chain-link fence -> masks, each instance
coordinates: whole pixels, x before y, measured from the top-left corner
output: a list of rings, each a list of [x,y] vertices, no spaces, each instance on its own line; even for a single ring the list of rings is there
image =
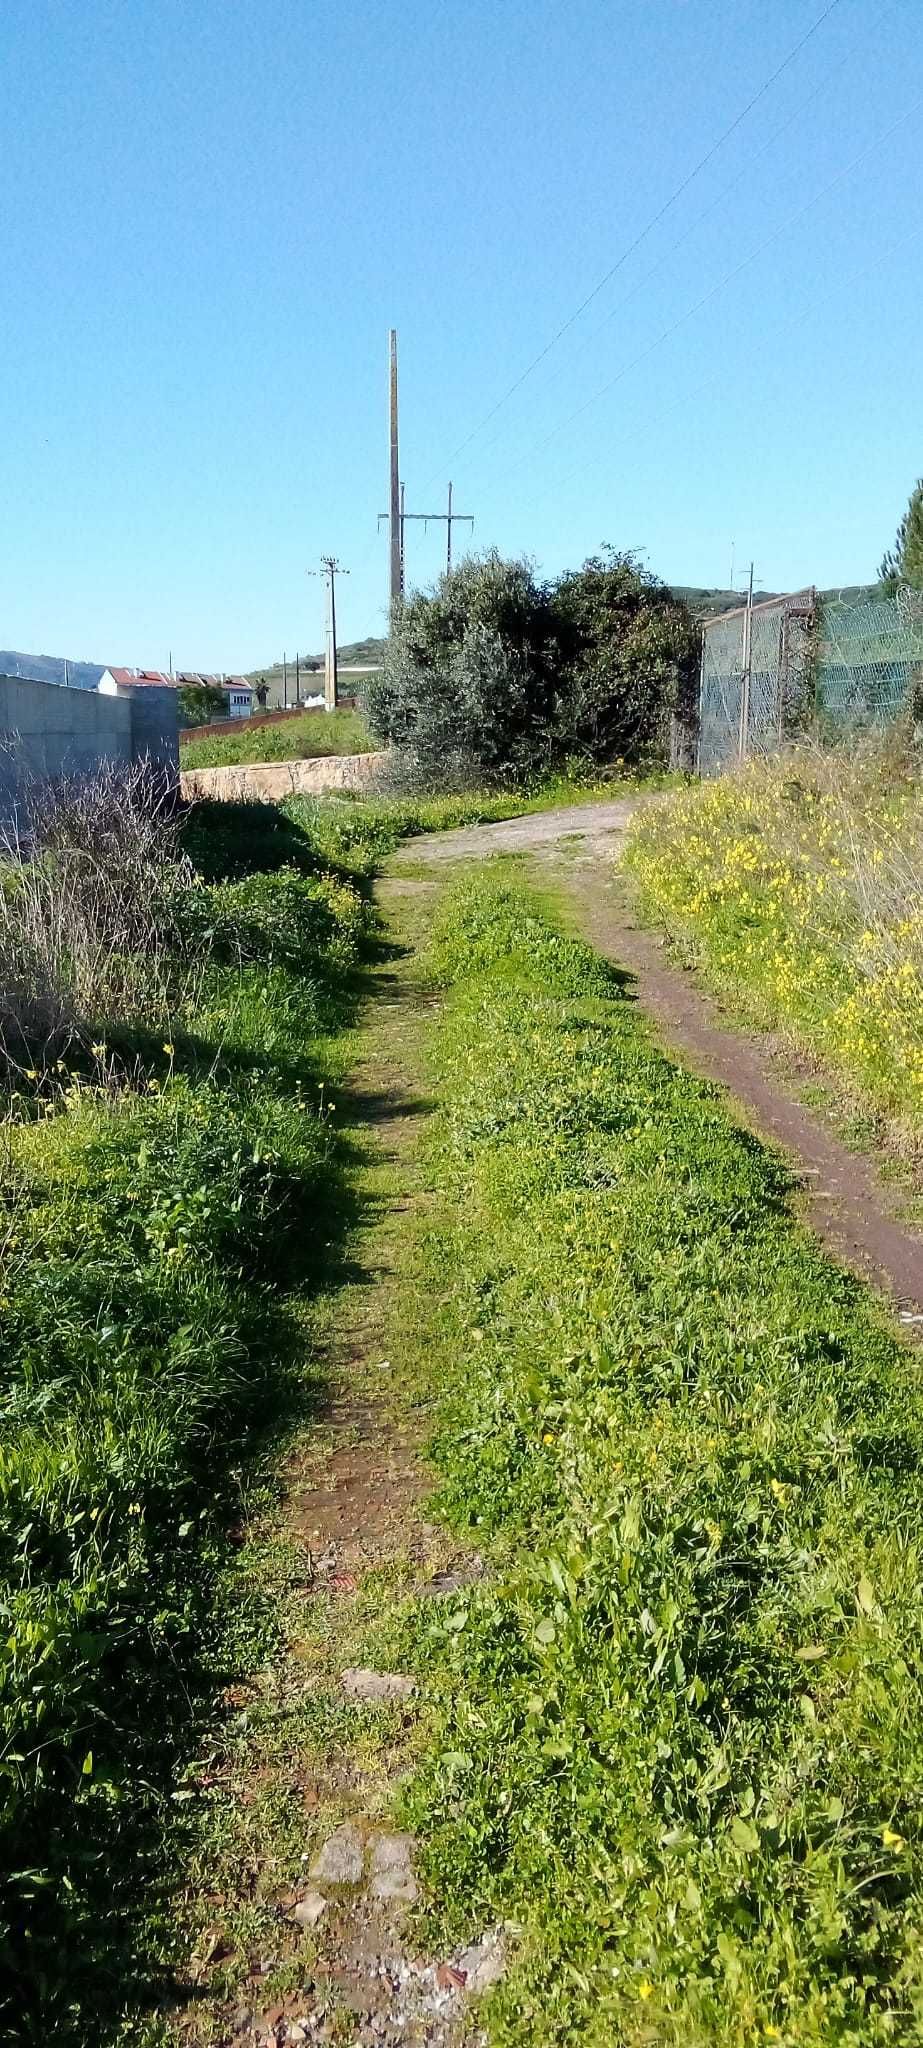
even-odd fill
[[[825,600],[819,608],[815,646],[814,707],[819,718],[835,727],[885,724],[899,715],[911,700],[923,665],[923,603],[918,593],[902,591],[891,597],[872,592]]]
[[[703,631],[699,705],[698,764],[700,774],[712,774],[750,753],[771,751],[797,726],[809,684],[811,634],[815,613],[814,593],[810,590],[734,610],[708,622]]]
[[[818,599],[812,589],[721,615],[704,625],[700,683],[697,762],[700,774],[710,775],[753,753],[766,753],[815,722],[832,731],[888,723],[908,706],[923,683],[923,598],[905,591],[889,597],[874,589]]]

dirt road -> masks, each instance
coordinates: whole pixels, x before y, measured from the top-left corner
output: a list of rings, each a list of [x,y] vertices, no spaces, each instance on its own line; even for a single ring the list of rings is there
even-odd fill
[[[635,796],[563,807],[494,823],[464,827],[408,841],[394,857],[394,865],[413,864],[423,855],[428,864],[483,858],[496,853],[557,853],[563,841],[572,841],[576,852],[610,851],[618,844],[641,804],[657,799]]]
[[[659,1041],[699,1074],[722,1085],[742,1122],[786,1153],[800,1185],[800,1212],[837,1258],[889,1296],[906,1326],[919,1330],[923,1321],[923,1237],[899,1218],[893,1192],[882,1183],[872,1160],[847,1148],[820,1115],[806,1107],[768,1040],[734,1028],[689,973],[673,963],[663,941],[638,927],[618,868],[628,826],[641,806],[657,799],[643,796],[557,810],[410,841],[395,855],[395,865],[429,866],[519,852],[541,862],[544,877],[550,868],[569,906],[575,927],[600,953],[631,973],[634,995],[653,1022]]]

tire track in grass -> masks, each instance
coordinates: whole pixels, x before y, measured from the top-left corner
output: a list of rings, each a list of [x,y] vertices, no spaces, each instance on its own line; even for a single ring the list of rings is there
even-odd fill
[[[417,1683],[387,1664],[397,1630],[418,1597],[436,1601],[478,1569],[466,1547],[427,1519],[428,1474],[420,1448],[430,1420],[426,1396],[404,1378],[394,1301],[409,1232],[428,1195],[418,1136],[430,1109],[420,1053],[427,998],[416,982],[415,954],[431,896],[426,884],[395,882],[379,885],[389,957],[378,972],[337,1116],[361,1214],[327,1328],[313,1327],[335,1392],[326,1417],[292,1447],[281,1475],[282,1509],[244,1532],[240,1579],[256,1576],[273,1617],[273,1653],[227,1690],[225,1724],[217,1732],[187,1885],[174,2031],[189,2048],[290,2048],[316,2041],[414,2048],[459,2048],[466,2038],[468,1996],[499,1967],[492,1936],[472,1948],[426,1953],[407,1916],[418,1892],[413,1843],[394,1815],[417,1738]]]

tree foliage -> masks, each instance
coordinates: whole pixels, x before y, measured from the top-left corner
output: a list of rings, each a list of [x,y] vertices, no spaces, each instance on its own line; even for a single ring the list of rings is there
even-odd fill
[[[228,700],[219,688],[203,685],[189,685],[180,688],[177,693],[178,721],[184,727],[207,723],[228,717]]]
[[[367,698],[368,721],[377,736],[404,753],[413,755],[424,775],[440,780],[478,776],[489,781],[525,777],[551,760],[551,619],[547,596],[524,561],[505,561],[494,551],[468,558],[427,593],[416,593],[404,604],[389,641],[382,672],[370,682]]]
[[[592,763],[651,761],[665,755],[671,711],[681,708],[695,684],[698,637],[689,609],[629,555],[608,550],[550,586],[538,583],[528,562],[503,560],[496,552],[468,558],[429,593],[415,593],[403,606],[388,645],[383,671],[370,685],[366,708],[376,736],[414,759],[425,778],[509,782],[554,767],[575,754]]]
[[[894,586],[905,584],[916,590],[923,590],[923,479],[919,479],[912,493],[909,503],[898,528],[893,547],[886,553],[881,563],[879,573],[882,580]]]
[[[558,729],[566,749],[603,763],[618,759],[637,764],[663,758],[668,748],[671,713],[685,711],[694,694],[698,660],[698,633],[688,607],[630,554],[606,549],[575,572],[564,574],[552,592],[560,652],[560,693],[558,701]]]

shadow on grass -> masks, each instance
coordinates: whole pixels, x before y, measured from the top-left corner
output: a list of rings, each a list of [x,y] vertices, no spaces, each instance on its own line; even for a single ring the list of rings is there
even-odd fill
[[[219,1278],[240,1347],[241,1366],[183,1471],[181,1493],[163,1498],[152,1582],[138,1585],[137,1629],[115,1636],[100,1660],[92,1728],[55,1754],[46,1779],[0,1836],[0,1924],[7,1917],[11,1934],[0,1941],[0,2037],[23,2042],[97,2043],[120,2037],[125,2009],[158,2019],[173,2001],[170,1893],[180,1871],[186,1816],[195,1806],[197,1763],[229,1685],[273,1653],[275,1620],[267,1592],[245,1575],[235,1593],[232,1659],[209,1647],[222,1632],[228,1569],[250,1503],[275,1485],[272,1474],[289,1441],[326,1408],[329,1391],[327,1358],[310,1333],[310,1306],[325,1294],[366,1278],[351,1249],[384,1205],[357,1185],[365,1154],[360,1139],[331,1132],[327,1153],[302,1173],[276,1171],[274,1223],[251,1246],[232,1241]],[[172,1064],[195,1079],[214,1074],[225,1087],[257,1085],[284,1098],[317,1076],[311,1049],[287,1057],[191,1035],[176,1047]],[[159,1035],[133,1032],[124,1039],[136,1061],[167,1069]],[[377,1116],[372,1093],[346,1090],[344,1122],[367,1123]],[[368,975],[343,977],[336,995],[341,1022],[354,1014]],[[78,1800],[83,1754],[93,1743],[92,1795]],[[410,1114],[412,1107],[381,1096],[381,1114]],[[185,1513],[189,1532],[180,1548],[168,1535]],[[375,947],[370,965],[380,970],[393,952]]]

